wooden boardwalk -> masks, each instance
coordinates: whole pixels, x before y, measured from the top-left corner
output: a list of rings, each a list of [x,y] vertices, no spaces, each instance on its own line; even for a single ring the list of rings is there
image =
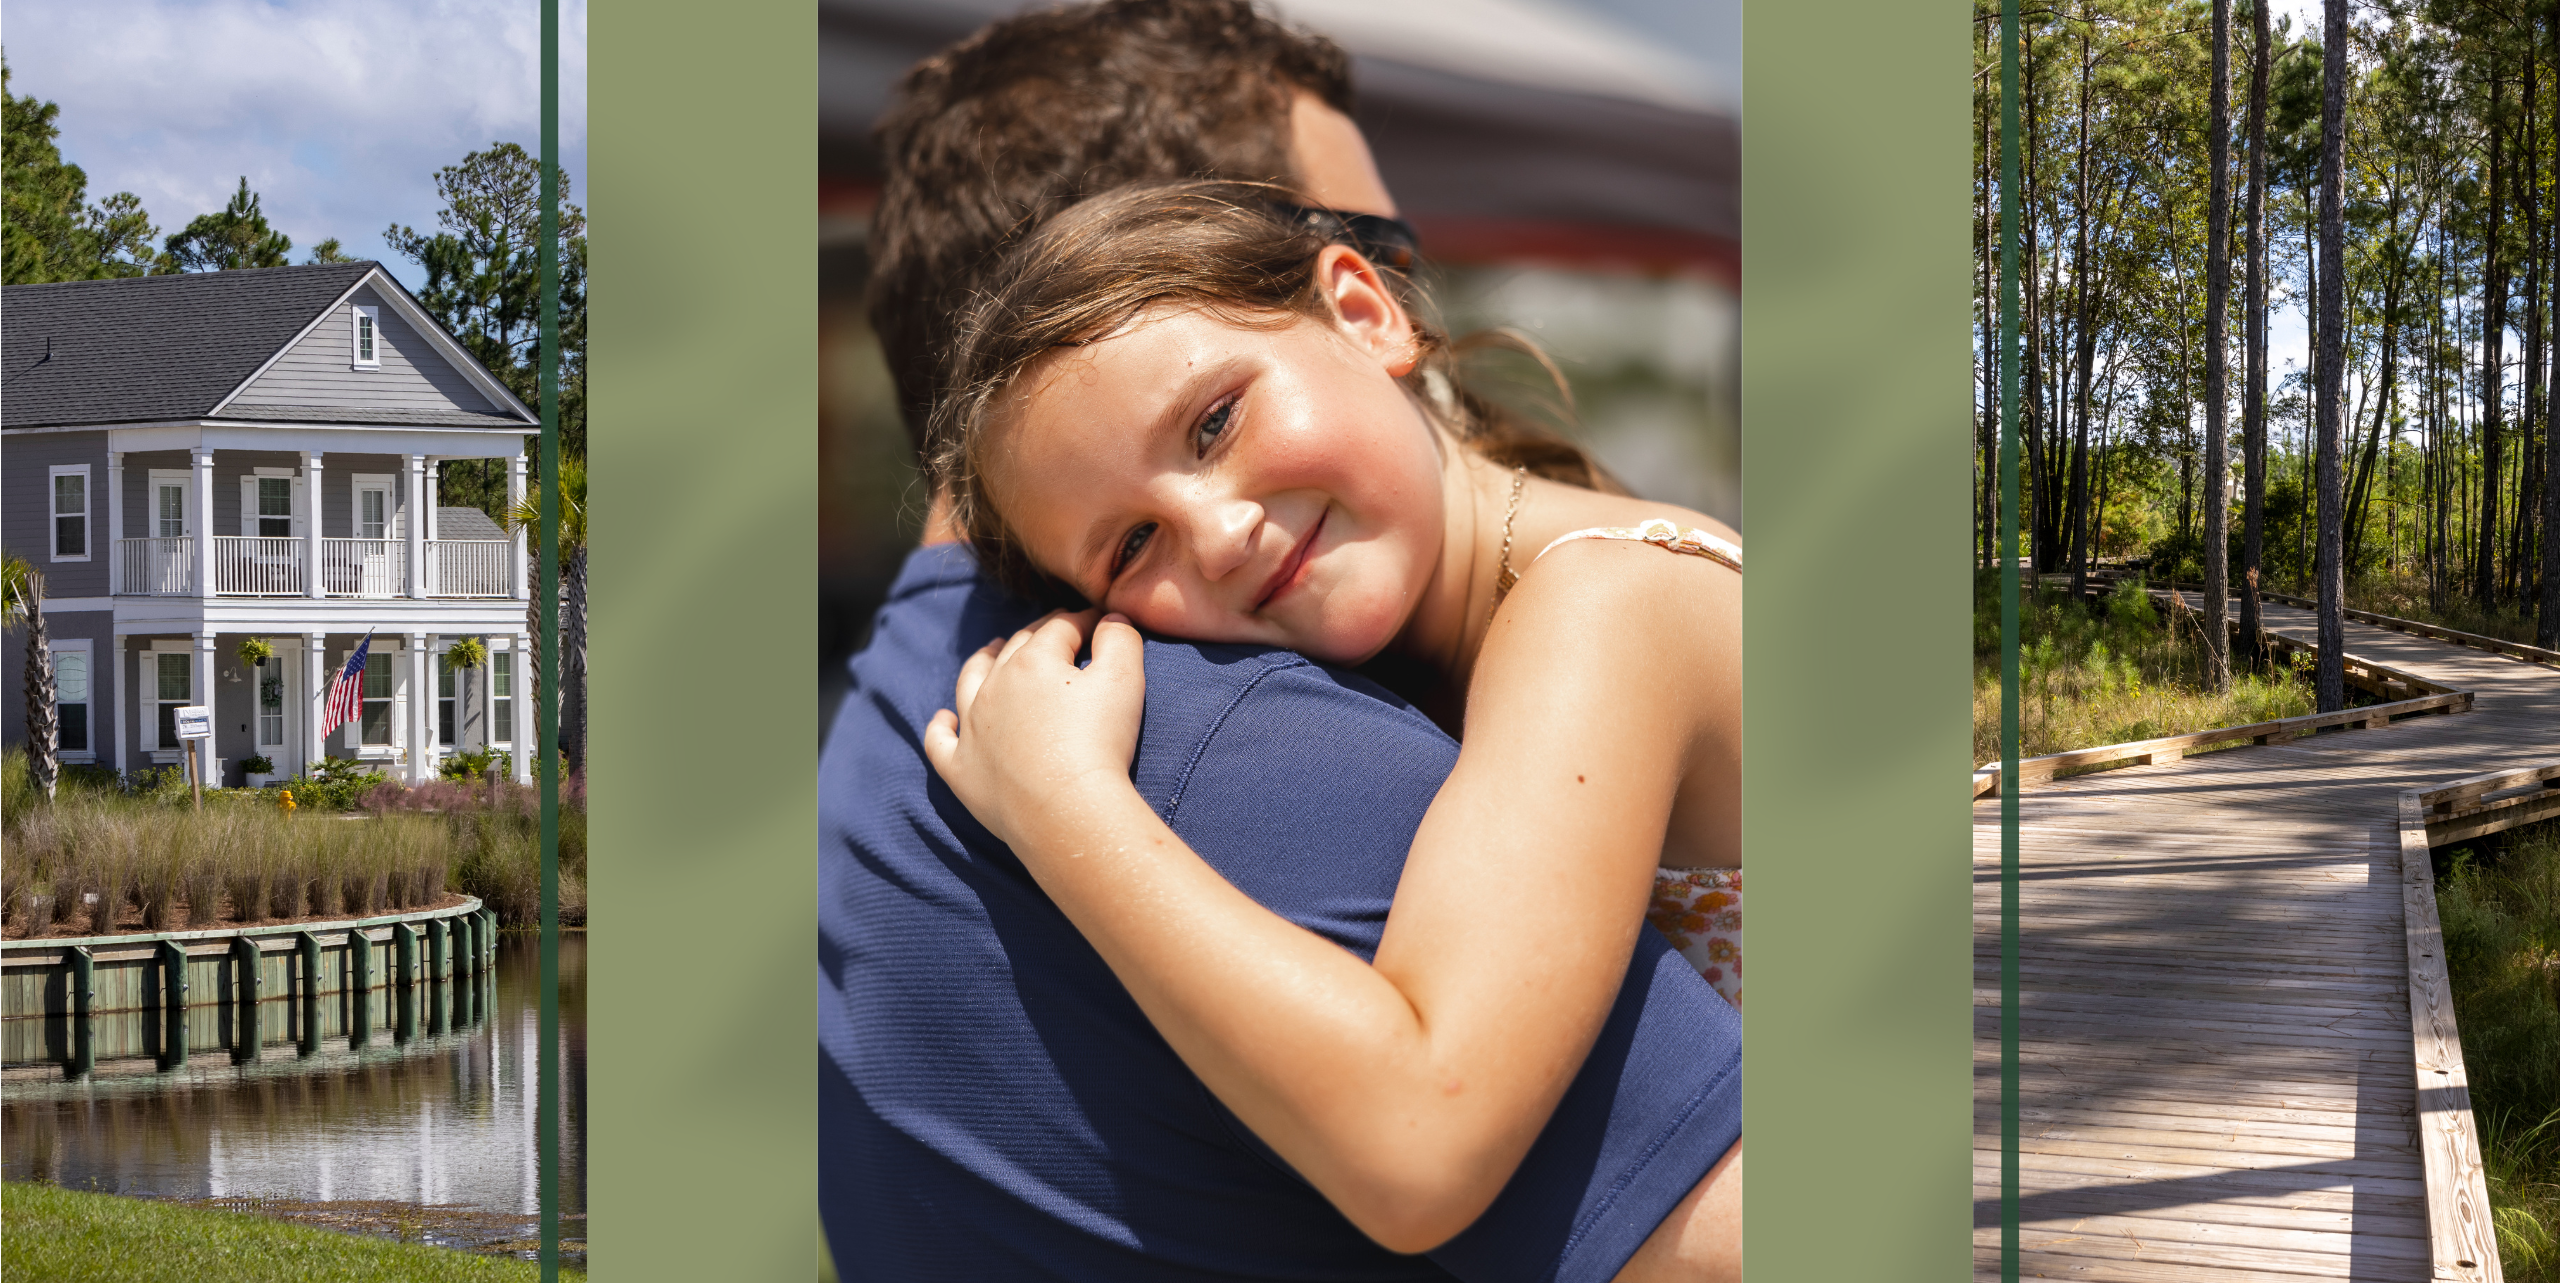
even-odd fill
[[[2346,650],[2477,694],[2474,710],[2030,786],[2021,797],[2021,1277],[2140,1281],[2428,1280],[2431,1276],[2424,1180],[2415,1127],[2415,1080],[2400,880],[2400,791],[2560,756],[2560,669],[2350,622]],[[1998,1279],[2000,1264],[2000,810],[1995,797],[1976,803],[1975,1243],[1978,1278]],[[2309,612],[2268,603],[2267,626],[2307,641],[2314,635]]]

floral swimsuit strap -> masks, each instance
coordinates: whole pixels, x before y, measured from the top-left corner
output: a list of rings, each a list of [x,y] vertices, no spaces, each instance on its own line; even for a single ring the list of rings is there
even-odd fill
[[[1739,574],[1742,570],[1742,550],[1733,543],[1695,527],[1683,532],[1670,520],[1655,518],[1634,527],[1597,527],[1574,531],[1559,537],[1540,551],[1540,556],[1567,542],[1583,539],[1606,539],[1647,542],[1675,552],[1704,557],[1731,568]]]

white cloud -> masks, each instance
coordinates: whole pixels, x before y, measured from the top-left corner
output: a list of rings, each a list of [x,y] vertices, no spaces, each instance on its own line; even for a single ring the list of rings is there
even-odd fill
[[[404,5],[344,5],[305,0],[16,0],[8,6],[11,89],[59,103],[62,153],[87,171],[92,199],[120,190],[135,191],[165,234],[224,204],[245,174],[270,222],[292,237],[297,262],[320,240],[336,236],[354,256],[381,258],[414,287],[418,269],[390,255],[380,236],[390,223],[429,226],[435,219],[434,171],[500,139],[536,149],[539,125],[539,9],[534,0],[436,0]],[[561,3],[560,145],[574,200],[585,204],[585,0]]]

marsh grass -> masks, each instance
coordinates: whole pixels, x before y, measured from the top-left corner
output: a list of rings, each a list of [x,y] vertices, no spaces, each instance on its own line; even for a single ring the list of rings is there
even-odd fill
[[[198,812],[189,793],[149,786],[129,791],[66,787],[49,803],[12,784],[0,835],[9,857],[0,861],[0,913],[12,935],[187,929],[324,916],[365,916],[432,906],[450,891],[478,895],[509,925],[527,925],[538,918],[540,878],[537,792],[503,780],[436,783],[413,789],[375,782],[350,799],[358,808],[349,814],[281,810],[272,793],[212,792]],[[585,829],[582,781],[564,781],[561,827],[563,921],[584,921]],[[0,763],[0,783],[24,777],[23,754],[10,752]]]
[[[2228,692],[2215,694],[2204,686],[2200,625],[2191,612],[2163,613],[2137,584],[2127,580],[2095,608],[2071,600],[2058,590],[2043,591],[2021,604],[2021,758],[2309,714],[2315,708],[2307,676],[2288,664],[2249,671],[2244,654]],[[1975,762],[1997,762],[2001,754],[2000,620],[1996,578],[1986,576],[1977,590],[1973,730]]]
[[[2505,1276],[2512,1283],[2560,1283],[2560,823],[2545,823],[2437,853],[2438,901],[2448,966]]]

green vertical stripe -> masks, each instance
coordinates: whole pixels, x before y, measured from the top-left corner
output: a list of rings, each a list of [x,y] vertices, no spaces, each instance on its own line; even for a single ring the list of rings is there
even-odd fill
[[[539,1047],[537,1060],[538,1204],[540,1223],[540,1272],[543,1283],[556,1283],[559,1264],[559,1112],[560,1096],[558,972],[559,704],[560,639],[557,625],[560,505],[565,499],[560,481],[559,386],[558,0],[541,0],[540,68],[540,344],[539,569],[536,588],[539,626],[538,730],[541,862]]]
[[[2003,1283],[2015,1283],[2019,1276],[2019,1068],[2018,1064],[2019,870],[2019,646],[2020,634],[2018,377],[2019,347],[2019,223],[2023,201],[2020,189],[2019,126],[2019,0],[2002,0],[2001,350],[2000,439],[2001,496],[2000,527],[2002,649],[2001,894],[2001,1271]]]

